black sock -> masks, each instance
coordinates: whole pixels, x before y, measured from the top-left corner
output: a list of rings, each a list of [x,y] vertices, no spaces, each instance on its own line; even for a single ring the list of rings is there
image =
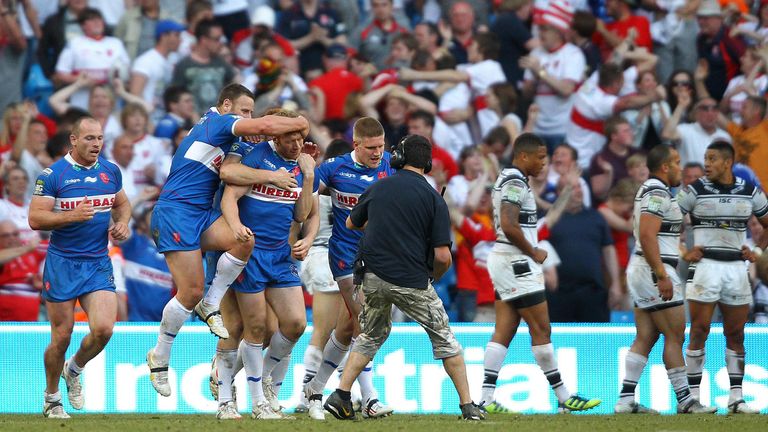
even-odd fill
[[[339,389],[336,390],[336,391],[339,395],[343,401],[351,401],[351,393],[350,391],[346,391]]]

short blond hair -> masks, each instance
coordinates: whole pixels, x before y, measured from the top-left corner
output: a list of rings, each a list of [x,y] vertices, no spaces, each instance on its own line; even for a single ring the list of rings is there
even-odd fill
[[[371,138],[383,136],[385,133],[382,125],[377,119],[370,117],[362,117],[355,122],[353,128],[353,141],[358,142],[365,138]]]

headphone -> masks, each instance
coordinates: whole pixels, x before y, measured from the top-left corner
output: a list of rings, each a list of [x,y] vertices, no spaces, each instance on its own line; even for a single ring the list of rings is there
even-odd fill
[[[407,161],[405,149],[405,144],[408,139],[415,136],[413,135],[408,135],[403,138],[400,141],[397,145],[393,147],[391,151],[390,166],[396,169],[401,169],[405,166]],[[429,173],[432,168],[432,159],[431,156],[426,165],[423,169],[425,174]]]

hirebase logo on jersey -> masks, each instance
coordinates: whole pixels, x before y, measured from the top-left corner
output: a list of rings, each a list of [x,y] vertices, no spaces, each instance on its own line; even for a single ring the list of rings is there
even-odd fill
[[[296,202],[300,196],[302,188],[282,189],[270,184],[266,185],[260,184],[254,184],[248,196],[262,201],[266,201],[290,204]]]
[[[172,395],[166,398],[158,395],[151,386],[143,353],[156,342],[158,325],[118,323],[104,352],[87,364],[82,375],[86,412],[125,413],[215,413],[217,405],[208,391],[211,355],[215,352],[215,342],[204,323],[187,323],[178,334],[169,373]],[[458,397],[440,362],[433,359],[430,342],[423,329],[414,324],[395,324],[390,336],[375,358],[373,382],[383,401],[400,413],[433,413],[454,414],[458,413]],[[602,399],[604,403],[588,414],[610,414],[619,395],[620,383],[624,376],[624,360],[635,334],[634,326],[618,324],[562,325],[553,325],[552,337],[562,378],[570,390]],[[533,359],[527,328],[523,325],[510,346],[504,365],[499,372],[495,396],[497,401],[515,412],[526,413],[556,413],[557,402],[544,375]],[[44,389],[45,375],[40,358],[50,340],[50,326],[46,323],[0,324],[0,339],[4,349],[0,350],[0,380],[13,383],[22,375],[25,380],[25,389]],[[760,355],[768,344],[768,326],[748,325],[745,340],[747,361],[743,385],[743,397],[751,406],[764,412],[768,411],[768,356]],[[721,326],[713,325],[707,345],[708,353],[700,389],[702,404],[718,406],[723,413],[727,405],[730,384],[724,360],[725,344]],[[677,404],[662,361],[662,349],[653,349],[637,390],[638,402],[664,413],[673,413]],[[493,325],[455,324],[451,326],[463,348],[472,398],[478,401],[483,380],[483,350],[493,332]],[[289,370],[279,395],[281,405],[291,408],[299,401],[304,373],[302,359],[311,335],[310,326],[294,348]],[[41,393],[30,391],[0,393],[0,412],[39,414]],[[239,407],[244,412],[250,405],[245,374],[241,372],[235,379]],[[87,324],[76,324],[71,344],[76,347],[88,332]],[[327,396],[339,383],[334,373],[325,390]]]
[[[90,202],[96,212],[108,211],[112,208],[115,198],[115,194],[107,194],[105,195],[101,195],[89,197],[87,202]],[[68,211],[73,210],[83,201],[85,197],[61,197],[55,199],[54,210],[57,211]]]
[[[356,206],[358,202],[359,198],[361,194],[351,193],[342,192],[335,189],[330,189],[330,194],[332,201],[333,206],[339,208],[350,210]]]

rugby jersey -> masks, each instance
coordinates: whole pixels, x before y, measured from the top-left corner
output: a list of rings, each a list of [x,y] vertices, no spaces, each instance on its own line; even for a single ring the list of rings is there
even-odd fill
[[[496,234],[496,243],[493,250],[523,254],[521,250],[510,242],[503,231],[501,225],[501,208],[503,203],[507,202],[520,208],[518,221],[526,240],[535,247],[538,243],[537,223],[538,219],[534,192],[530,188],[527,178],[518,168],[513,167],[502,170],[494,185],[492,192],[492,201]]]
[[[633,216],[633,236],[638,240],[636,244],[636,253],[642,256],[642,248],[640,242],[640,219],[642,214],[650,214],[663,220],[657,236],[660,254],[662,261],[671,262],[676,261],[679,255],[678,248],[683,216],[676,198],[665,184],[657,178],[651,177],[642,184],[635,197]]]

